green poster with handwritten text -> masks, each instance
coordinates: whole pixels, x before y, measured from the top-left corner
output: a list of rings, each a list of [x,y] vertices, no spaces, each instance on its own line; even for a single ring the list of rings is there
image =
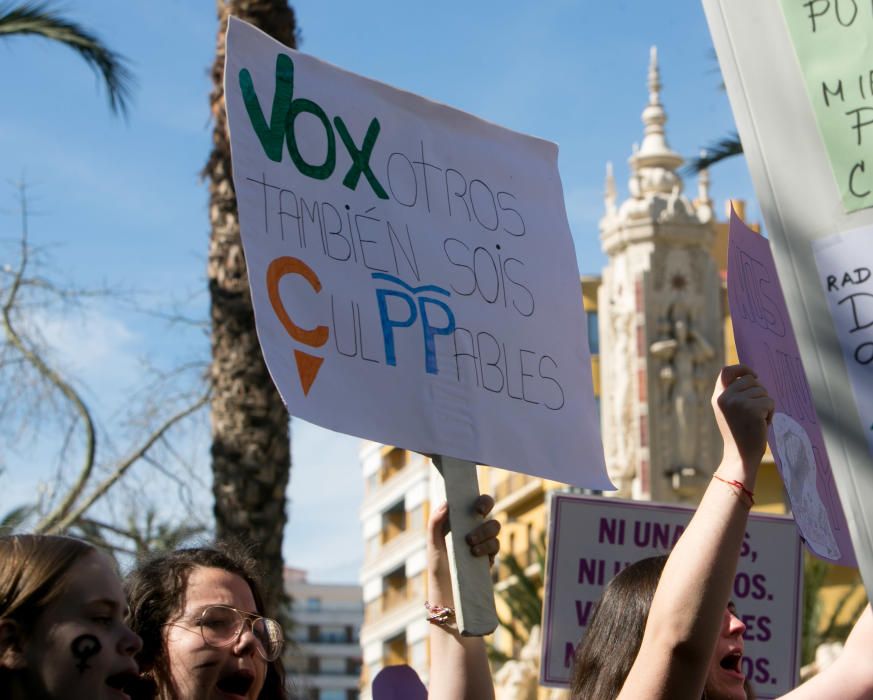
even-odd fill
[[[868,0],[780,0],[783,11],[814,110],[819,130],[825,144],[845,210],[849,212],[873,206],[873,4]]]

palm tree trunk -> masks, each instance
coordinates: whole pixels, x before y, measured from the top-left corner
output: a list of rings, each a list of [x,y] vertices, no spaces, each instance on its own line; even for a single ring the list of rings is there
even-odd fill
[[[215,59],[211,73],[213,83],[211,106],[214,123],[213,147],[203,174],[209,183],[211,231],[207,272],[211,304],[212,344],[211,382],[213,390],[211,407],[214,510],[217,538],[237,537],[252,542],[264,570],[266,605],[276,615],[284,597],[282,583],[282,534],[286,522],[285,494],[291,468],[289,417],[267,371],[257,339],[240,234],[238,212],[233,184],[223,85],[227,20],[230,14],[257,26],[286,45],[296,47],[296,17],[286,0],[216,0],[219,23]]]

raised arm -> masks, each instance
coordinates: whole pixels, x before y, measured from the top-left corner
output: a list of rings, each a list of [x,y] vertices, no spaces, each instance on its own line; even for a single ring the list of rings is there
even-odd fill
[[[432,513],[428,527],[428,589],[429,617],[434,618],[430,627],[430,649],[429,700],[494,700],[494,690],[484,640],[480,637],[462,637],[454,624],[453,614],[441,613],[445,608],[453,611],[454,605],[445,535],[448,531],[448,506],[444,503]],[[494,557],[500,547],[497,538],[500,528],[498,521],[490,520],[478,526],[466,538],[474,555]],[[490,512],[495,502],[490,496],[482,495],[476,502],[475,509],[484,516]]]
[[[699,700],[703,693],[707,674],[731,591],[759,465],[766,447],[767,427],[775,405],[749,368],[737,364],[721,370],[711,401],[724,444],[723,458],[690,523],[670,555],[657,588],[648,617],[641,647],[619,696],[619,700],[657,699]]]
[[[861,700],[873,698],[873,659],[870,652],[873,647],[873,613],[869,604],[854,626],[840,655],[834,663],[790,693],[782,696],[780,700]]]

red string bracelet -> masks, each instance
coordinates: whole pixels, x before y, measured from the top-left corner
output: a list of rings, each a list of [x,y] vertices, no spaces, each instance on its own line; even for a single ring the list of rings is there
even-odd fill
[[[755,504],[753,492],[746,488],[746,486],[741,482],[737,480],[728,480],[721,477],[714,473],[712,477],[726,484],[734,487],[749,498],[751,505]]]

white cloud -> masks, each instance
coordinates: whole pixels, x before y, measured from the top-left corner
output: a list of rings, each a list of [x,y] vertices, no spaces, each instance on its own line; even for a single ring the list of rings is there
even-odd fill
[[[92,375],[96,378],[105,377],[107,372],[113,375],[115,367],[127,369],[138,339],[136,333],[121,319],[95,308],[91,308],[72,315],[38,311],[32,315],[30,320],[45,340],[52,352],[67,370],[78,375]]]

